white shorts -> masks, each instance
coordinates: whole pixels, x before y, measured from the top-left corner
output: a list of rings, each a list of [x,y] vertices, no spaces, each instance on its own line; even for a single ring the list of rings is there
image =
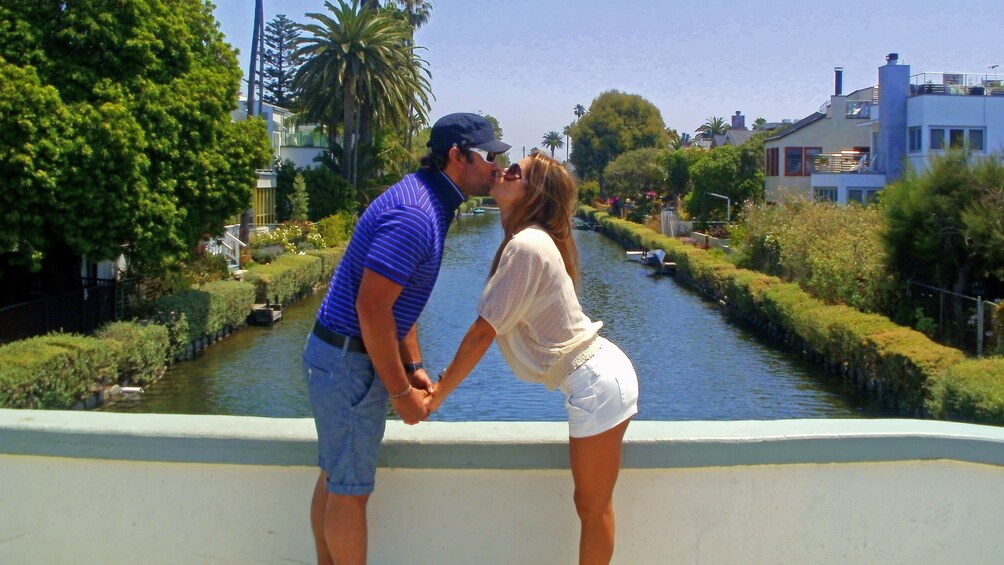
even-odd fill
[[[586,362],[566,377],[559,387],[565,397],[565,407],[568,412],[570,437],[577,438],[594,436],[613,428],[637,413],[638,385],[637,377],[631,361],[616,345],[601,337],[597,337],[601,344],[599,350]]]

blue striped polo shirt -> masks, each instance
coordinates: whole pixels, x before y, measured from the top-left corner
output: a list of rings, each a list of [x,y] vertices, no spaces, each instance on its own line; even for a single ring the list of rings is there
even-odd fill
[[[393,307],[398,339],[402,338],[415,323],[427,303],[439,273],[445,238],[455,211],[465,198],[450,179],[443,172],[419,170],[389,188],[369,205],[358,221],[345,253],[330,281],[327,294],[318,311],[317,320],[325,328],[352,337],[362,337],[355,304],[363,272],[367,268],[402,286],[402,292]]]

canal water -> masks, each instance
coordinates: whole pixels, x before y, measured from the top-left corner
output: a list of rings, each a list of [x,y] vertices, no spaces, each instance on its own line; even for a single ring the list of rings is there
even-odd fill
[[[623,248],[595,231],[575,231],[582,269],[580,299],[586,314],[605,323],[601,333],[621,347],[633,361],[640,380],[639,420],[761,420],[795,418],[848,418],[881,416],[880,408],[839,379],[825,374],[822,367],[805,362],[799,355],[778,348],[725,318],[716,304],[668,278],[656,276],[640,263],[627,261]],[[293,417],[311,416],[298,358],[324,292],[319,292],[283,310],[283,320],[271,328],[247,327],[204,351],[197,359],[172,366],[165,377],[139,396],[107,405],[105,411]],[[433,376],[446,366],[476,313],[476,305],[501,234],[498,213],[464,217],[452,225],[439,281],[419,324],[424,363]],[[562,421],[567,419],[560,393],[515,379],[494,345],[472,374],[431,419],[443,421]]]

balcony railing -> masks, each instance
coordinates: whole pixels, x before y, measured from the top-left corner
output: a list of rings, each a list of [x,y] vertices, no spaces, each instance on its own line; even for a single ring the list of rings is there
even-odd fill
[[[871,119],[871,111],[874,104],[870,101],[847,101],[845,116],[846,119]]]
[[[978,96],[991,95],[1004,95],[1004,79],[997,75],[940,72],[927,72],[911,76],[911,95],[931,94],[952,95],[974,95]]]
[[[819,174],[860,173],[882,173],[882,155],[878,153],[863,153],[851,151],[843,151],[836,153],[826,153],[815,156],[813,160],[813,172]]]

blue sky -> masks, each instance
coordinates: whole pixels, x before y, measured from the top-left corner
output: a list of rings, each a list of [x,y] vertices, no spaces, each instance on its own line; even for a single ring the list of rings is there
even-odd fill
[[[613,89],[640,95],[658,107],[667,126],[691,133],[710,116],[728,118],[739,109],[750,123],[759,116],[771,121],[802,118],[819,108],[833,92],[833,68],[843,66],[845,93],[877,83],[877,69],[890,51],[899,53],[901,63],[911,65],[911,74],[940,71],[991,74],[990,65],[1001,64],[997,72],[1004,78],[1004,44],[1000,41],[1004,2],[996,1],[892,0],[882,2],[853,0],[830,3],[796,1],[648,0],[435,0],[431,21],[415,35],[432,72],[432,119],[453,111],[474,111],[496,116],[515,157],[539,144],[546,131],[560,131],[574,120],[574,105],[588,106],[603,91]],[[217,0],[216,16],[229,42],[241,50],[241,68],[247,71],[255,0]],[[323,0],[263,0],[266,22],[281,12],[294,21],[306,22],[305,13],[325,11]]]

